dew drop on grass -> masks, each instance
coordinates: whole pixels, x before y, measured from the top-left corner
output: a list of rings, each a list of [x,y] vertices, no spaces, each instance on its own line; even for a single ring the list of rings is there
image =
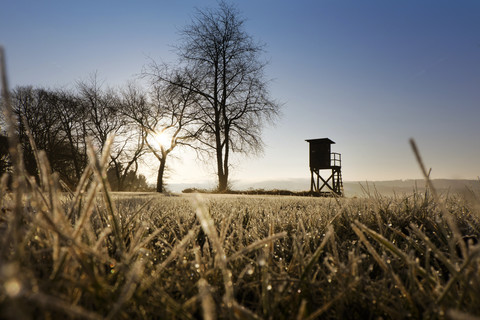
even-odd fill
[[[13,298],[19,295],[21,291],[22,287],[20,281],[16,278],[12,278],[8,280],[7,280],[4,285],[5,290],[8,296]]]

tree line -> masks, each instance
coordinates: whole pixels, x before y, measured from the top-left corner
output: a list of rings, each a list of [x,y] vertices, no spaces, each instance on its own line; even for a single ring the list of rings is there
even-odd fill
[[[265,123],[276,119],[280,106],[270,97],[264,73],[266,62],[261,60],[264,45],[256,42],[244,29],[244,20],[234,6],[221,1],[216,9],[197,10],[191,22],[180,32],[181,38],[176,48],[178,60],[174,65],[159,64],[152,60],[142,73],[142,86],[132,82],[119,89],[105,88],[94,74],[86,81],[78,82],[73,89],[47,89],[28,86],[15,88],[11,95],[17,121],[18,135],[23,151],[26,168],[31,175],[37,176],[38,169],[32,147],[33,143],[39,150],[44,150],[52,168],[67,186],[75,187],[87,163],[86,149],[89,140],[100,152],[110,136],[114,138],[107,175],[113,190],[141,190],[147,188],[145,177],[137,173],[145,153],[152,153],[158,161],[156,192],[164,192],[163,178],[169,154],[179,146],[191,148],[215,160],[218,179],[217,189],[222,192],[228,188],[231,153],[253,154],[262,150],[261,132]],[[9,158],[3,147],[0,150],[0,172],[9,171]],[[7,141],[2,135],[2,146]]]

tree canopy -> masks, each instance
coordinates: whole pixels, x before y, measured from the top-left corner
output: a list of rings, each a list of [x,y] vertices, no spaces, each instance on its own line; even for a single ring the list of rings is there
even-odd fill
[[[197,148],[212,155],[216,161],[218,180],[218,189],[222,191],[228,189],[228,182],[231,152],[237,152],[249,155],[260,152],[263,147],[261,135],[265,122],[275,120],[279,113],[279,104],[270,97],[264,73],[266,62],[261,60],[264,46],[256,42],[244,29],[245,21],[234,6],[221,1],[217,9],[198,10],[191,23],[181,30],[181,40],[176,49],[180,62],[173,73],[167,67],[154,64],[150,69],[160,82],[165,82],[183,89],[192,91],[197,95],[196,106],[198,111],[196,120],[199,126],[197,141]]]

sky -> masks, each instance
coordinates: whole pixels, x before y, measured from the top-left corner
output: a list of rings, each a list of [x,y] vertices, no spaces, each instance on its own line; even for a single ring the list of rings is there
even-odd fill
[[[232,161],[231,180],[247,182],[309,178],[307,139],[328,138],[336,142],[331,150],[342,154],[342,172],[344,181],[372,181],[422,178],[421,172],[408,142],[413,137],[433,178],[476,179],[480,173],[480,1],[407,0],[401,1],[369,0],[302,0],[290,1],[268,0],[232,1],[246,20],[245,29],[253,38],[266,44],[263,58],[270,61],[264,73],[270,81],[270,96],[282,104],[282,115],[275,125],[266,126],[263,133],[265,148],[261,155],[254,157],[235,156]],[[136,78],[150,61],[174,63],[176,58],[173,48],[179,41],[179,30],[191,23],[196,9],[215,8],[218,1],[197,0],[171,1],[162,0],[152,1],[49,1],[2,0],[0,15],[0,43],[6,50],[10,87],[29,85],[51,88],[68,88],[95,72],[106,86],[119,87]],[[189,150],[176,150],[174,159],[169,159],[170,169],[167,183],[216,183],[214,163],[198,161]],[[156,164],[152,163],[142,169],[152,182],[155,176]]]

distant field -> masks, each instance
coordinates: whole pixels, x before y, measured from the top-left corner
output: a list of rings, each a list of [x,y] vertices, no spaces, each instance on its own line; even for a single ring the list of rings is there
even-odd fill
[[[424,180],[418,179],[407,179],[405,180],[375,181],[344,181],[344,189],[346,197],[363,197],[368,196],[368,193],[373,194],[378,193],[382,195],[398,195],[411,194],[415,191],[420,192],[425,192],[426,185]],[[309,178],[300,179],[270,180],[253,182],[235,181],[232,184],[234,190],[287,190],[296,192],[309,190],[310,186],[310,182]],[[443,194],[450,193],[468,193],[470,190],[480,194],[480,182],[478,179],[474,180],[458,179],[434,179],[432,182],[438,192]],[[213,188],[206,184],[172,184],[167,187],[174,192],[179,193],[183,190],[188,188],[209,189]]]
[[[379,196],[351,199],[268,196],[215,195],[169,195],[97,192],[101,182],[97,182],[66,198],[36,186],[1,194],[1,246],[0,274],[3,285],[0,292],[0,318],[58,318],[62,317],[95,319],[172,318],[308,319],[428,318],[455,318],[480,314],[478,299],[480,295],[480,247],[477,243],[480,235],[479,197],[475,193],[468,199],[454,195],[440,201],[429,194],[417,193],[395,198]],[[20,209],[13,202],[15,194],[23,194],[24,204]]]

